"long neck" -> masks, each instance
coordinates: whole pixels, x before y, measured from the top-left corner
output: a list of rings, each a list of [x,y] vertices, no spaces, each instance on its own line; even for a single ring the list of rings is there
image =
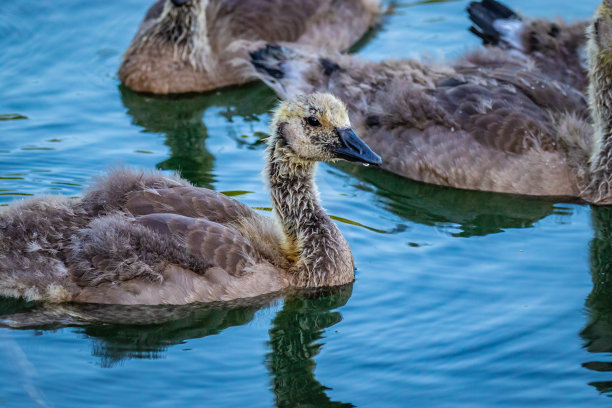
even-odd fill
[[[589,201],[597,203],[609,202],[612,198],[612,41],[609,37],[612,33],[609,29],[611,25],[607,20],[600,24],[595,22],[590,29],[588,45],[590,70],[589,71],[589,103],[594,126],[594,146],[591,161],[591,177],[589,189],[590,194]]]
[[[269,182],[273,207],[285,235],[284,251],[295,266],[291,271],[296,285],[306,287],[341,284],[351,282],[353,278],[352,256],[344,239],[335,225],[329,218],[319,203],[317,190],[314,184],[314,176],[315,164],[297,160],[281,136],[282,130],[279,130],[275,139],[268,148],[268,164],[265,172]]]

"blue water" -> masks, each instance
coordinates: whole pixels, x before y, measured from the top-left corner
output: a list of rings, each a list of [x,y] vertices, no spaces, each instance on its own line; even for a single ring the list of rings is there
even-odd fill
[[[370,407],[609,406],[612,393],[612,266],[612,210],[529,198],[461,191],[419,184],[372,169],[322,165],[317,180],[327,212],[347,220],[338,224],[353,250],[358,270],[354,285],[322,294],[307,294],[286,299],[262,299],[246,304],[129,310],[97,307],[78,311],[89,316],[115,318],[111,323],[68,327],[58,324],[34,330],[0,330],[0,407],[172,407],[176,406],[245,407]],[[194,183],[227,192],[254,208],[271,206],[261,177],[262,143],[276,96],[261,84],[182,98],[161,98],[139,95],[121,87],[115,75],[122,56],[150,2],[142,0],[100,1],[39,0],[31,2],[1,1],[0,33],[0,206],[30,195],[57,193],[78,197],[92,176],[115,164],[180,171]],[[480,45],[467,31],[466,1],[397,1],[392,13],[359,52],[365,58],[417,57],[431,59],[452,58]],[[517,0],[509,3],[528,16],[559,16],[571,20],[589,17],[598,0]],[[0,299],[0,313],[46,314],[45,306]],[[139,315],[140,326],[126,318]]]

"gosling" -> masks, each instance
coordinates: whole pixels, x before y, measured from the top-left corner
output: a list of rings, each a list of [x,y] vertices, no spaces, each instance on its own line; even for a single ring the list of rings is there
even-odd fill
[[[232,64],[232,60],[246,51],[241,40],[256,40],[293,42],[336,51],[346,50],[363,36],[365,32],[377,22],[381,11],[379,0],[310,0],[289,2],[282,0],[158,0],[149,10],[124,56],[118,73],[120,81],[133,90],[158,94],[201,92],[231,85],[240,84],[256,78],[247,78]]]
[[[586,31],[589,21],[582,20],[574,22],[566,22],[560,19],[553,20],[541,18],[526,18],[496,0],[483,0],[471,2],[468,6],[467,10],[474,25],[469,30],[482,39],[483,44],[497,47],[517,53],[528,55],[541,71],[546,72],[550,77],[586,92],[586,87],[588,83],[588,65],[586,55],[586,44],[587,40]]]
[[[366,142],[383,156],[385,170],[419,181],[458,188],[516,194],[581,199],[597,204],[612,204],[612,97],[608,85],[612,80],[612,30],[612,7],[607,0],[600,5],[590,26],[587,48],[589,72],[588,101],[583,91],[555,79],[539,69],[530,57],[491,48],[470,53],[451,64],[428,64],[413,60],[369,62],[347,55],[320,54],[309,48],[262,44],[249,55],[252,69],[283,98],[299,92],[332,91],[348,104],[353,125]]]
[[[42,197],[13,204],[0,213],[0,295],[52,302],[82,302],[116,304],[181,304],[229,300],[256,296],[286,289],[341,285],[354,280],[353,257],[346,241],[320,205],[313,177],[317,161],[344,160],[379,166],[382,160],[352,130],[346,106],[331,94],[317,93],[284,101],[275,109],[265,155],[267,163],[264,172],[270,187],[274,218],[262,216],[241,203],[211,190],[194,187],[184,180],[157,172],[115,170],[100,180],[79,200],[57,197]]]

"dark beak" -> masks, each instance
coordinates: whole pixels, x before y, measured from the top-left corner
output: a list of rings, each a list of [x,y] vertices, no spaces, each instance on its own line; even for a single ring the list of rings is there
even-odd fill
[[[189,3],[190,0],[171,0],[174,5],[178,7],[182,6],[188,3]]]
[[[359,162],[370,165],[380,166],[382,163],[381,157],[371,150],[369,146],[358,137],[353,130],[349,128],[350,129],[338,129],[337,131],[340,137],[342,143],[341,147],[337,148],[334,152],[337,157],[353,162]]]

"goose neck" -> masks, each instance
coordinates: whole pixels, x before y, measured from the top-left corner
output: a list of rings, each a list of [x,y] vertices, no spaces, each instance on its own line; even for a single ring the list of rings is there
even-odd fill
[[[268,164],[266,169],[273,208],[284,234],[283,251],[294,266],[289,271],[295,285],[302,287],[311,287],[342,284],[351,282],[354,276],[352,256],[348,245],[337,228],[320,205],[314,179],[315,163],[295,160],[291,150],[281,138],[272,142],[268,149]]]
[[[612,50],[608,50],[606,44],[601,44],[602,40],[594,27],[590,28],[589,39],[589,98],[590,110],[594,128],[593,148],[591,160],[591,174],[590,187],[593,197],[589,197],[589,201],[596,202],[609,201],[612,197]]]

